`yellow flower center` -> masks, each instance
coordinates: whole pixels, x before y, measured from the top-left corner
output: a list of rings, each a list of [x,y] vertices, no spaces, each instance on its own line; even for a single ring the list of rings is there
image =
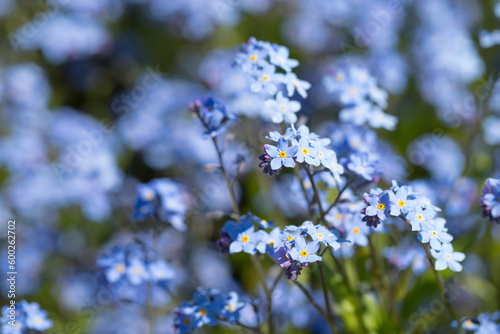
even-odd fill
[[[284,60],[284,58],[280,56],[278,56],[277,59],[279,62],[283,62]]]
[[[336,75],[335,78],[336,81],[339,82],[343,81],[344,77],[343,75],[339,73],[339,74]]]
[[[303,257],[307,257],[308,253],[306,250],[302,250],[304,251],[301,251],[301,256]]]
[[[318,238],[322,239],[323,237],[324,236],[320,233],[318,233]]]
[[[343,214],[338,214],[336,218],[337,220],[341,220],[343,216],[341,215]]]
[[[360,231],[361,230],[357,227],[355,227],[353,231],[355,233],[353,234],[358,234]]]
[[[258,56],[254,54],[250,56],[250,60],[253,62],[255,62],[258,58]]]
[[[249,237],[245,235],[245,236],[242,237],[242,241],[244,242],[248,242],[249,241]]]
[[[302,148],[302,153],[306,155],[308,154],[308,151],[305,147],[303,150]]]
[[[385,205],[383,203],[379,203],[377,207],[380,211],[381,210],[385,209]]]
[[[319,152],[318,154],[321,158],[322,157],[324,156],[323,152]]]
[[[290,241],[294,239],[294,238],[291,234],[287,239],[287,241]]]
[[[146,201],[150,201],[154,199],[155,197],[155,192],[153,190],[149,189],[143,194],[143,196]]]
[[[398,204],[400,207],[404,207],[405,206],[405,202],[403,201],[399,201]]]
[[[134,270],[135,275],[136,274],[140,274],[142,272],[142,268],[138,267],[135,269]]]
[[[419,220],[422,220],[423,219],[423,215],[421,214],[419,214],[415,217]]]
[[[463,324],[463,327],[466,329],[473,327],[474,323],[469,319],[470,320],[466,320]]]
[[[269,244],[271,247],[274,247],[275,242],[274,241],[270,241]]]
[[[203,316],[207,314],[207,313],[206,309],[201,309],[199,312],[200,315]]]
[[[285,151],[281,151],[279,154],[280,158],[285,158],[287,155]]]
[[[37,317],[37,318],[34,319],[34,321],[36,324],[40,324],[41,323],[41,319]]]
[[[288,106],[285,104],[281,104],[280,103],[279,108],[281,112],[286,112],[288,110]]]
[[[120,273],[124,273],[126,268],[125,267],[123,264],[119,264],[115,266],[115,270],[119,272]]]
[[[348,92],[349,92],[350,95],[355,95],[357,92],[357,90],[353,87],[354,88],[350,88]]]
[[[434,231],[431,231],[431,236],[433,237],[437,237],[438,233],[436,230],[432,230]]]
[[[235,311],[235,307],[231,304],[227,304],[229,305],[226,305],[226,309],[230,312],[234,312]]]
[[[191,324],[190,323],[190,320],[187,318],[184,319],[184,324],[187,325]]]
[[[266,82],[269,81],[269,76],[265,74],[262,76],[262,81]]]

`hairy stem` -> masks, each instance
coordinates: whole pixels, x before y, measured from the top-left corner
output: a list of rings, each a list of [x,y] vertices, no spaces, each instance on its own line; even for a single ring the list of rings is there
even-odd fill
[[[425,244],[421,243],[422,247],[423,247],[425,252],[431,268],[438,283],[439,288],[442,296],[443,301],[448,311],[454,320],[460,323],[455,311],[454,311],[453,307],[448,298],[444,281],[440,273],[435,269],[434,262],[433,258],[428,248]],[[402,213],[399,217],[408,224],[411,229],[411,224],[405,216]],[[459,330],[463,333],[461,326],[459,326]]]
[[[269,289],[266,283],[265,274],[260,261],[254,256],[251,257],[254,263],[261,281],[266,297],[267,308],[268,316],[268,320],[269,334],[273,334],[274,332],[274,324],[272,306],[272,290]]]
[[[293,281],[301,290],[304,294],[312,306],[316,308],[319,313],[326,319],[328,320],[328,317],[324,310],[316,303],[308,290],[302,284],[297,281]]]
[[[324,299],[325,299],[326,311],[328,317],[327,319],[332,330],[334,334],[340,334],[340,331],[336,324],[334,319],[334,315],[331,307],[329,298],[328,294],[328,290],[326,284],[322,263],[319,260],[318,265],[323,293]]]
[[[238,204],[234,190],[233,183],[230,179],[228,175],[224,165],[222,156],[222,152],[217,143],[217,138],[212,136],[212,140],[216,149],[220,165],[220,167],[229,191],[234,212],[238,217],[240,217],[240,213]]]

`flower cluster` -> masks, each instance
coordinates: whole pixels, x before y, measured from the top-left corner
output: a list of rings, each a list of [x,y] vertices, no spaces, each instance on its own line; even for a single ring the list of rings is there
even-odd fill
[[[490,222],[495,222],[500,224],[500,179],[490,178],[486,180],[484,188],[482,190],[482,195],[478,200],[481,208],[483,217],[487,217]]]
[[[196,100],[188,106],[189,108],[200,120],[205,129],[204,136],[213,138],[220,135],[228,126],[231,122],[237,120],[236,116],[230,112],[227,111],[225,106],[220,102],[209,97],[202,101],[200,100]]]
[[[315,225],[310,221],[306,221],[299,226],[291,225],[282,230],[278,227],[273,227],[267,223],[264,227],[261,223],[256,230],[255,223],[261,219],[249,213],[243,216],[238,222],[231,220],[224,225],[220,232],[221,239],[216,243],[222,253],[235,253],[244,252],[253,255],[257,253],[263,254],[267,254],[274,259],[277,264],[284,268],[288,278],[296,280],[302,268],[311,262],[321,261],[321,256],[317,255],[321,244],[334,250],[338,250],[341,243],[346,241],[339,238],[339,234],[334,230],[330,230],[324,226],[320,225]]]
[[[307,98],[307,90],[312,86],[309,82],[299,79],[291,70],[300,64],[297,60],[289,58],[289,51],[286,47],[263,41],[259,41],[254,38],[250,38],[235,58],[236,63],[240,66],[244,73],[250,77],[252,82],[250,88],[252,92],[265,94],[271,97],[265,101],[266,109],[271,120],[275,123],[280,123],[284,121],[290,123],[295,123],[297,119],[296,113],[300,110],[301,106],[300,102],[288,99],[297,92],[302,98]]]
[[[397,117],[384,113],[383,110],[387,108],[387,101],[388,95],[386,91],[377,86],[376,80],[369,73],[366,69],[356,65],[349,66],[341,65],[333,68],[323,79],[323,83],[327,91],[335,94],[340,104],[345,107],[339,112],[339,118],[342,122],[353,124],[360,126],[366,124],[373,128],[384,128],[388,130],[394,130],[397,121]]]
[[[337,157],[334,151],[326,147],[330,144],[330,140],[326,138],[321,138],[316,134],[310,131],[306,125],[302,125],[296,130],[293,125],[285,131],[285,135],[273,130],[267,138],[277,143],[276,146],[267,144],[263,147],[266,153],[262,155],[258,158],[262,161],[258,166],[265,169],[262,171],[271,175],[280,170],[283,166],[291,168],[295,167],[295,163],[307,164],[317,167],[321,165],[332,173],[338,182],[342,182],[340,176],[344,171],[343,166],[337,163]]]
[[[305,267],[310,263],[322,260],[321,256],[324,251],[318,254],[321,244],[334,250],[340,249],[340,244],[347,241],[340,239],[336,230],[331,230],[322,225],[315,225],[310,221],[305,221],[299,226],[291,225],[286,227],[284,231],[280,234],[279,243],[274,245],[274,259],[276,263],[285,269],[285,274],[289,280],[296,280],[300,274],[303,267]]]
[[[98,258],[97,264],[107,283],[113,285],[120,285],[124,284],[128,285],[137,286],[143,285],[144,283],[151,282],[160,286],[165,287],[172,281],[176,274],[175,268],[162,259],[158,259],[151,252],[146,250],[142,244],[133,243],[126,247],[115,246],[109,254],[105,254]]]
[[[406,221],[413,231],[418,232],[418,239],[424,244],[429,243],[431,248],[430,252],[436,260],[435,265],[435,270],[443,270],[447,268],[458,272],[462,270],[462,266],[459,262],[464,260],[465,256],[463,253],[454,251],[451,242],[453,238],[448,232],[445,219],[441,217],[435,217],[441,209],[433,205],[428,198],[423,195],[413,191],[412,187],[408,186],[400,186],[394,181],[392,187],[384,191],[378,188],[372,190],[370,194],[364,194],[364,200],[368,206],[362,210],[363,220],[369,226],[377,227],[381,223],[387,221],[390,216],[399,217]]]
[[[467,333],[482,334],[487,334],[500,333],[500,311],[497,311],[491,314],[483,313],[476,316],[478,317],[461,320],[460,325]]]
[[[167,178],[155,179],[145,184],[139,184],[137,187],[137,197],[134,212],[134,219],[137,221],[142,221],[150,216],[159,221],[166,221],[172,224],[178,230],[183,232],[186,228],[184,218],[188,208],[186,203],[187,201],[187,196],[179,184]]]
[[[234,324],[238,322],[240,318],[240,311],[246,304],[240,301],[238,294],[235,292],[231,292],[224,294],[214,288],[207,291],[198,288],[195,292],[191,300],[183,302],[174,312],[175,313],[174,326],[179,334],[190,333],[196,329],[205,325],[214,326],[218,324],[218,320],[222,320]]]
[[[23,299],[18,306],[18,304],[11,304],[2,308],[2,318],[0,319],[0,323],[2,326],[2,333],[15,334],[31,333],[34,331],[44,331],[50,329],[53,324],[51,320],[47,318],[47,312],[41,309],[39,304],[35,302],[29,303]]]

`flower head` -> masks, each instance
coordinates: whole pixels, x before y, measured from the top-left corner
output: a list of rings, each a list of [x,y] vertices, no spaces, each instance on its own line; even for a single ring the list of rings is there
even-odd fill
[[[436,259],[435,266],[435,270],[444,270],[449,267],[452,271],[458,272],[462,271],[462,266],[459,262],[463,261],[465,258],[465,254],[461,252],[454,252],[453,247],[450,243],[446,243],[448,244],[443,244],[441,250],[439,251],[431,249],[432,256]]]
[[[490,222],[495,222],[500,224],[500,179],[494,179],[490,178],[486,180],[484,188],[482,190],[482,195],[479,199],[480,206],[483,211],[482,213],[483,217],[487,217]]]
[[[280,123],[284,121],[290,123],[296,123],[297,119],[296,113],[300,110],[301,106],[300,102],[289,99],[283,96],[282,92],[278,92],[275,99],[269,99],[265,102],[267,110],[270,114],[271,118],[274,123]]]
[[[278,142],[277,146],[268,145],[266,148],[267,153],[272,159],[270,163],[271,170],[278,170],[283,166],[292,168],[295,167],[295,162],[293,158],[297,155],[298,147],[294,145],[290,146],[288,145],[288,141],[282,138]]]
[[[312,262],[321,261],[321,257],[316,254],[319,249],[319,243],[316,241],[312,241],[307,244],[306,239],[300,236],[295,239],[294,247],[290,251],[290,256],[295,260],[299,262],[303,265]]]

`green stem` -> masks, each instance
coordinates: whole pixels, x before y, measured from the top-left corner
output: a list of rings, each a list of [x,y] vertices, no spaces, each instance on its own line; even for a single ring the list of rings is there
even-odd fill
[[[233,183],[230,179],[228,175],[224,166],[222,155],[222,153],[218,146],[216,137],[212,137],[212,140],[216,149],[220,165],[220,167],[229,191],[234,212],[238,217],[239,218],[240,217],[240,213],[238,204],[234,190]]]
[[[333,255],[332,251],[332,257],[336,266],[338,270],[341,274],[345,283],[350,291],[351,291],[355,299],[356,305],[355,309],[356,311],[355,313],[362,333],[368,333],[364,322],[361,308],[363,304],[362,304],[360,296],[359,290],[354,288],[349,278],[341,261]]]
[[[301,290],[304,294],[312,306],[316,308],[319,313],[327,320],[328,320],[328,317],[324,310],[316,303],[310,293],[302,284],[297,281],[293,281]]]
[[[300,172],[298,169],[294,169],[295,174],[298,179],[301,186],[301,188],[307,203],[308,204],[309,214],[311,217],[312,218],[314,214],[312,207],[312,205],[309,199],[307,192],[307,190],[300,174]]]
[[[321,282],[323,292],[324,300],[325,298],[326,312],[328,317],[327,319],[332,330],[334,334],[340,334],[340,331],[336,324],[334,319],[334,315],[331,307],[327,288],[323,269],[322,264],[319,260],[318,265],[318,266],[320,274]]]
[[[254,263],[261,281],[266,297],[267,308],[268,314],[268,320],[269,334],[273,334],[274,332],[274,324],[272,308],[272,290],[269,289],[266,283],[264,271],[260,262],[255,256],[250,257]]]
[[[318,206],[320,213],[320,217],[324,217],[325,216],[325,212],[324,212],[322,207],[321,202],[319,195],[319,192],[314,181],[314,179],[309,168],[309,166],[303,166],[304,169],[310,181],[313,192],[314,198]]]
[[[321,215],[319,219],[319,221],[324,221],[326,215],[337,205],[341,198],[341,196],[348,187],[350,183],[350,181],[349,179],[346,183],[346,184],[339,192],[339,193],[336,198],[331,204],[324,212],[325,213]]]
[[[437,281],[443,300],[448,311],[454,320],[460,323],[458,318],[453,308],[453,307],[448,298],[444,281],[442,277],[439,272],[435,269],[434,262],[433,258],[428,248],[425,244],[421,243],[422,247],[423,247],[425,252],[431,268]],[[411,223],[401,213],[400,218],[404,221],[411,227]],[[459,330],[463,333],[463,329],[459,325]]]

